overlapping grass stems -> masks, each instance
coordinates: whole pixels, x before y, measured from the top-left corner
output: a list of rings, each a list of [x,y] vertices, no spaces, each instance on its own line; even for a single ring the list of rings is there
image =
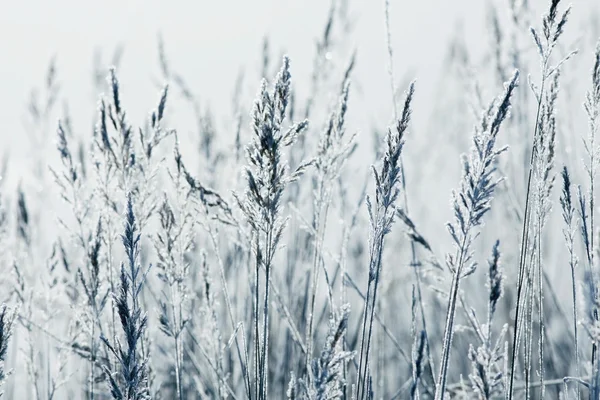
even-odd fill
[[[373,206],[368,196],[366,200],[369,213],[370,229],[370,239],[368,281],[362,327],[357,388],[357,399],[367,398],[367,393],[372,390],[370,380],[369,359],[377,293],[381,269],[385,236],[390,232],[396,211],[395,204],[400,193],[398,186],[400,178],[400,172],[399,161],[404,143],[404,135],[409,125],[411,113],[411,104],[414,93],[414,83],[411,83],[407,92],[402,113],[393,130],[389,128],[386,138],[386,150],[383,157],[382,164],[378,172],[373,166],[373,174],[375,181],[375,205]]]
[[[586,307],[585,312],[587,325],[586,330],[592,342],[592,357],[591,380],[586,384],[589,388],[591,398],[600,398],[600,357],[598,349],[600,342],[597,329],[599,324],[598,310],[599,308],[598,275],[595,245],[596,239],[594,222],[595,182],[599,160],[598,148],[596,135],[600,129],[600,40],[596,46],[596,48],[592,72],[592,87],[587,91],[584,106],[588,119],[589,129],[588,136],[585,142],[585,150],[588,157],[584,165],[589,181],[587,196],[587,205],[581,186],[578,187],[579,216],[581,221],[580,231],[585,249],[587,267],[585,275],[586,279]],[[575,299],[576,290],[575,282],[573,282],[573,291]]]
[[[569,256],[569,265],[571,272],[572,294],[573,329],[574,339],[575,363],[575,368],[576,376],[580,376],[580,359],[578,331],[578,312],[577,287],[576,268],[578,264],[578,258],[575,252],[575,236],[577,231],[576,206],[573,201],[572,190],[572,185],[570,175],[566,166],[564,166],[561,174],[562,180],[562,190],[560,200],[563,220],[565,224],[563,231],[566,246]],[[577,385],[577,398],[580,399],[580,389]]]
[[[595,189],[600,155],[600,42],[596,45],[583,110],[568,110],[580,72],[563,43],[571,9],[558,0],[550,0],[540,29],[526,30],[532,8],[528,2],[510,2],[508,23],[495,3],[492,12],[492,62],[479,64],[505,91],[487,106],[480,100],[488,81],[467,82],[476,89],[470,103],[477,119],[473,135],[461,131],[457,137],[471,139],[470,150],[462,139],[440,159],[456,165],[453,150],[463,151],[459,186],[451,195],[452,220],[447,225],[452,250],[442,248],[441,226],[430,211],[443,205],[434,197],[420,198],[434,180],[445,179],[444,168],[426,171],[439,146],[429,146],[420,154],[419,141],[440,140],[426,132],[408,136],[415,88],[410,82],[403,104],[398,108],[389,0],[384,1],[386,44],[394,120],[384,139],[374,135],[377,155],[369,154],[354,124],[364,85],[354,66],[361,63],[361,49],[346,48],[352,25],[350,1],[331,1],[304,94],[302,77],[292,74],[288,56],[275,66],[271,40],[265,37],[259,74],[262,81],[248,118],[243,108],[252,104],[245,86],[255,84],[250,72],[243,70],[236,81],[230,121],[223,123],[193,91],[167,56],[162,36],[159,45],[160,76],[165,80],[153,110],[139,127],[132,123],[116,68],[95,67],[94,86],[101,94],[92,135],[80,134],[66,108],[55,132],[46,133],[62,96],[58,63],[51,61],[40,99],[33,95],[27,114],[36,147],[33,183],[3,159],[2,175],[19,177],[15,191],[0,180],[0,271],[8,278],[1,281],[0,334],[0,385],[6,398],[157,399],[393,399],[600,398],[600,307]],[[467,49],[454,45],[452,56],[465,72],[474,64]],[[57,140],[49,176],[44,172],[47,136]],[[192,135],[179,122],[181,101],[188,107],[194,122]],[[540,71],[539,84],[519,85],[519,72]],[[588,123],[583,145],[569,138],[581,128],[572,123]],[[563,288],[552,281],[563,272],[569,275],[568,303]],[[65,209],[52,209],[49,177]],[[560,194],[553,192],[556,162],[562,163]],[[378,159],[370,180],[363,182],[371,159]],[[391,228],[397,216],[407,236]],[[437,253],[446,254],[446,271],[438,260]],[[572,317],[560,307],[572,303]],[[44,204],[39,204],[37,190],[44,192]],[[364,195],[373,183],[375,196]],[[449,137],[449,123],[439,135]],[[387,122],[375,121],[376,131]],[[475,267],[487,258],[486,268]],[[417,176],[419,185],[407,186]]]
[[[127,266],[121,264],[119,291],[114,300],[125,339],[124,345],[117,338],[113,344],[104,336],[99,337],[117,360],[117,368],[109,364],[102,366],[107,374],[111,393],[114,399],[142,400],[150,397],[148,362],[148,357],[143,347],[143,337],[147,328],[148,317],[141,307],[141,293],[150,267],[144,270],[140,264],[139,256],[141,235],[138,230],[133,208],[132,196],[128,195],[125,220],[125,228],[122,240],[127,258]]]
[[[451,195],[454,214],[454,221],[450,222],[447,226],[455,246],[456,251],[455,255],[448,253],[446,263],[452,274],[452,278],[444,334],[443,347],[435,396],[436,400],[442,400],[445,396],[448,369],[454,333],[454,325],[456,306],[459,295],[459,287],[461,279],[473,273],[476,267],[471,248],[473,241],[477,236],[477,227],[482,224],[484,215],[490,210],[495,189],[502,178],[495,177],[496,167],[496,159],[507,147],[496,148],[496,142],[501,125],[509,113],[511,97],[516,87],[519,74],[516,71],[511,80],[507,82],[504,94],[497,100],[493,101],[484,113],[480,125],[476,127],[473,137],[473,148],[469,157],[463,159],[463,171],[459,190]]]
[[[533,137],[533,144],[530,158],[521,239],[517,293],[510,379],[509,395],[512,399],[517,358],[522,332],[526,337],[525,368],[526,396],[529,395],[531,368],[531,358],[533,334],[530,329],[523,329],[523,324],[533,324],[533,278],[537,271],[538,280],[539,334],[539,356],[540,368],[538,372],[542,383],[544,378],[544,330],[542,268],[542,225],[548,210],[547,200],[551,190],[553,178],[551,174],[554,156],[554,145],[556,130],[554,107],[558,93],[558,76],[560,68],[575,52],[570,53],[556,64],[552,65],[552,54],[562,34],[570,13],[570,6],[559,16],[558,6],[561,0],[552,0],[548,11],[544,16],[542,22],[542,38],[533,27],[531,33],[540,58],[541,74],[541,83],[539,88],[530,81],[530,85],[536,99],[537,107]],[[527,304],[527,318],[523,315],[524,300]],[[552,77],[550,88],[547,88],[548,82]],[[543,396],[544,385],[542,384],[541,391]]]
[[[253,140],[246,149],[246,156],[249,166],[246,170],[247,186],[244,198],[236,197],[239,206],[252,230],[252,249],[255,257],[254,308],[254,361],[255,383],[254,395],[256,399],[266,399],[268,390],[269,301],[269,295],[273,262],[286,223],[281,214],[281,199],[286,186],[300,177],[310,163],[301,163],[294,172],[289,173],[285,162],[282,158],[282,148],[292,145],[308,126],[308,122],[305,120],[286,129],[283,125],[289,100],[291,79],[289,58],[284,57],[282,67],[275,80],[272,92],[268,92],[266,80],[263,79],[252,113]],[[263,268],[265,273],[265,285],[262,318],[262,333],[260,329],[259,315],[260,293],[260,272]]]
[[[6,369],[6,363],[8,344],[12,334],[13,334],[13,325],[16,315],[15,310],[9,310],[4,303],[1,307],[0,316],[0,397],[4,394],[3,388],[5,380],[11,371]]]

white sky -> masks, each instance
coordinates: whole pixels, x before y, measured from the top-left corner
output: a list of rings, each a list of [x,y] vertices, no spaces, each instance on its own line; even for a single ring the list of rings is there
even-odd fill
[[[315,38],[321,34],[330,1],[320,0],[293,1],[289,0],[206,1],[106,0],[99,2],[75,0],[26,0],[10,3],[0,15],[0,71],[3,102],[0,113],[3,124],[3,139],[21,130],[21,120],[31,88],[42,83],[49,59],[56,54],[60,83],[73,111],[75,123],[87,123],[88,117],[78,118],[77,112],[78,104],[93,102],[91,67],[94,49],[101,46],[107,58],[117,43],[123,43],[125,50],[120,77],[124,87],[124,96],[134,115],[153,106],[157,93],[151,82],[152,75],[157,76],[156,49],[157,32],[162,31],[171,61],[203,99],[210,98],[217,108],[227,105],[236,75],[243,65],[251,71],[257,68],[263,35],[269,35],[274,51],[286,50],[292,58],[293,73],[307,77],[311,65]],[[391,0],[393,43],[397,56],[396,67],[399,77],[409,65],[425,76],[434,75],[444,51],[446,39],[455,26],[457,16],[465,16],[465,10],[470,10],[470,15],[481,15],[483,8],[478,0],[456,1],[427,0],[423,1]],[[358,22],[352,41],[358,49],[358,71],[371,79],[361,78],[367,95],[387,90],[383,21],[383,2],[378,0],[351,0],[351,9]]]
[[[0,89],[2,93],[0,116],[2,123],[0,151],[10,145],[13,152],[22,147],[22,120],[31,88],[42,84],[49,59],[56,54],[61,93],[68,100],[75,127],[89,130],[97,94],[93,93],[91,71],[94,48],[103,48],[107,63],[113,48],[120,42],[125,50],[119,76],[123,85],[123,97],[134,123],[138,123],[155,104],[158,94],[151,78],[159,76],[156,53],[157,33],[162,31],[170,60],[204,102],[209,101],[219,117],[225,117],[229,111],[229,101],[236,76],[242,67],[246,67],[247,85],[251,85],[258,68],[263,36],[269,35],[274,52],[286,51],[292,58],[292,74],[303,79],[309,76],[316,39],[321,33],[330,3],[325,0],[185,0],[160,1],[156,0],[26,0],[7,2],[0,14]],[[484,28],[486,0],[391,0],[391,20],[396,74],[399,80],[407,70],[414,70],[418,79],[419,106],[415,110],[417,126],[424,124],[428,115],[428,101],[434,94],[448,39],[459,24],[463,24],[466,40],[471,49],[480,53],[486,39]],[[365,100],[363,113],[376,119],[391,115],[383,18],[383,0],[350,0],[350,7],[357,24],[351,42],[358,50],[356,77]],[[574,18],[581,20],[596,0],[576,0]],[[543,12],[546,0],[531,1]],[[495,0],[500,4],[506,0]]]

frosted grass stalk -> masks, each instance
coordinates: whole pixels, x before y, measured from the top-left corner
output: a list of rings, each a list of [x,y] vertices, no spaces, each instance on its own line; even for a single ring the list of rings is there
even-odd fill
[[[411,83],[407,92],[402,113],[393,130],[389,128],[386,140],[386,150],[383,156],[382,165],[379,171],[374,167],[372,167],[375,184],[375,203],[373,204],[368,196],[366,201],[369,214],[370,225],[368,282],[362,326],[362,332],[360,344],[360,352],[359,367],[357,379],[357,398],[361,400],[368,397],[370,376],[369,371],[369,358],[374,315],[380,276],[385,236],[390,232],[396,212],[396,202],[400,193],[399,184],[401,180],[399,162],[404,143],[404,135],[408,127],[412,111],[411,106],[414,94],[414,83]]]
[[[541,124],[543,116],[543,105],[546,98],[546,90],[547,82],[563,63],[575,53],[572,52],[554,66],[551,65],[551,57],[570,14],[570,7],[559,17],[558,10],[559,0],[551,0],[549,9],[542,19],[542,38],[534,28],[529,29],[532,36],[540,57],[541,83],[539,88],[530,82],[531,88],[536,96],[537,108],[533,139],[534,145],[530,157],[525,205],[522,228],[516,303],[515,320],[515,326],[513,334],[513,343],[510,379],[508,395],[512,400],[516,365],[521,333],[520,320],[522,316],[521,304],[524,293],[524,280],[527,274],[527,260],[531,257],[528,253],[530,248],[530,232],[532,228],[532,196],[536,192],[532,188],[537,154],[535,145],[539,142],[540,138],[543,134]]]
[[[459,191],[452,194],[452,205],[454,213],[454,221],[447,224],[448,229],[453,241],[456,250],[455,255],[448,253],[446,263],[452,274],[452,281],[450,289],[439,374],[435,392],[435,400],[443,400],[445,396],[446,385],[449,362],[454,332],[454,323],[457,300],[459,296],[459,288],[460,280],[474,272],[476,264],[472,259],[471,245],[478,234],[477,228],[483,221],[483,216],[490,210],[495,188],[503,178],[496,178],[496,158],[505,151],[506,146],[496,150],[496,141],[502,123],[509,114],[511,96],[517,85],[519,73],[515,72],[511,80],[506,83],[504,94],[497,100],[493,101],[483,115],[480,125],[476,127],[473,137],[473,146],[469,156],[463,158],[463,170]]]
[[[255,339],[255,399],[260,400],[268,398],[268,385],[269,307],[271,283],[271,271],[276,251],[286,224],[281,214],[281,199],[287,185],[299,178],[309,163],[303,163],[294,171],[289,173],[287,164],[282,158],[283,147],[291,146],[308,125],[307,120],[296,124],[285,131],[283,127],[290,93],[291,79],[289,58],[284,57],[282,67],[276,78],[273,90],[268,92],[266,80],[262,81],[261,87],[252,112],[252,127],[254,135],[252,141],[246,148],[247,167],[245,172],[247,185],[244,198],[236,197],[239,206],[252,230],[252,247],[255,258],[254,329]],[[263,301],[262,332],[260,332],[259,314],[260,292],[259,280],[261,268],[265,271],[265,285]]]

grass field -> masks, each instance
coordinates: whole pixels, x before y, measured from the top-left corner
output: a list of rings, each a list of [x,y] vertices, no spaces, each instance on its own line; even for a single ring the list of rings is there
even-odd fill
[[[185,64],[171,56],[168,32],[157,34],[152,60],[132,60],[121,46],[108,56],[98,51],[88,83],[74,82],[61,70],[60,53],[51,59],[44,75],[35,81],[21,121],[11,111],[0,155],[0,386],[6,399],[361,399],[600,399],[600,234],[595,197],[600,156],[600,9],[591,2],[492,0],[461,19],[479,19],[481,47],[473,49],[473,27],[447,35],[436,31],[432,21],[422,21],[423,36],[409,39],[416,47],[434,37],[443,51],[421,48],[441,68],[422,68],[406,48],[402,19],[411,15],[411,3],[387,0],[357,7],[352,0],[333,0],[315,19],[323,21],[318,38],[296,36],[310,51],[310,58],[297,60],[293,49],[279,48],[277,32],[268,32],[249,61],[240,50],[239,75],[229,65],[201,77],[187,77]],[[355,37],[364,9],[376,9],[383,60],[375,69],[369,42]],[[241,43],[243,33],[261,29],[260,20],[232,15]],[[64,87],[91,86],[93,98],[73,98]],[[216,107],[211,106],[211,95],[190,82],[203,82],[218,89]],[[87,103],[95,108],[93,120],[77,112]],[[129,90],[143,85],[154,98]],[[375,75],[386,85],[373,89]],[[192,49],[210,63],[208,52]]]

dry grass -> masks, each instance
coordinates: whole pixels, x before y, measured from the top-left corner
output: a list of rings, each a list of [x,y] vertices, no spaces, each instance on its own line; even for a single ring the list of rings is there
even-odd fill
[[[211,114],[167,57],[167,44],[159,40],[159,67],[165,82],[146,121],[134,125],[116,67],[97,66],[94,82],[99,98],[93,135],[79,134],[66,113],[54,127],[56,147],[49,155],[40,150],[32,165],[33,182],[23,179],[16,190],[0,183],[0,267],[3,273],[0,318],[0,384],[6,398],[167,399],[393,399],[600,398],[600,306],[595,183],[600,157],[600,45],[595,38],[578,39],[579,53],[570,42],[571,14],[585,11],[548,0],[540,23],[528,2],[490,2],[490,53],[482,64],[457,42],[452,42],[439,89],[442,107],[428,104],[420,98],[419,85],[411,81],[400,106],[393,41],[390,8],[403,6],[385,0],[383,12],[393,121],[376,121],[371,148],[356,132],[352,117],[363,112],[352,99],[362,95],[354,74],[362,53],[344,46],[351,24],[346,2],[332,2],[308,77],[296,76],[294,63],[286,55],[277,63],[265,38],[258,79],[217,77],[235,86],[232,115],[225,123]],[[62,95],[57,80],[60,74],[52,61],[45,81],[43,106],[30,104],[29,123],[36,135],[45,131]],[[413,110],[430,109],[435,132],[415,132],[411,120]],[[455,191],[425,196],[426,189],[456,176],[461,175]],[[183,128],[173,116],[176,107],[192,114],[195,125]],[[448,195],[451,205],[446,230],[433,211],[447,206]],[[2,169],[3,176],[21,176],[8,163]],[[258,90],[254,102],[244,94],[246,85]],[[465,90],[444,91],[444,80]],[[483,102],[487,92],[500,94],[490,103]],[[305,82],[310,90],[306,96],[295,90]],[[41,202],[36,187],[46,191]]]

